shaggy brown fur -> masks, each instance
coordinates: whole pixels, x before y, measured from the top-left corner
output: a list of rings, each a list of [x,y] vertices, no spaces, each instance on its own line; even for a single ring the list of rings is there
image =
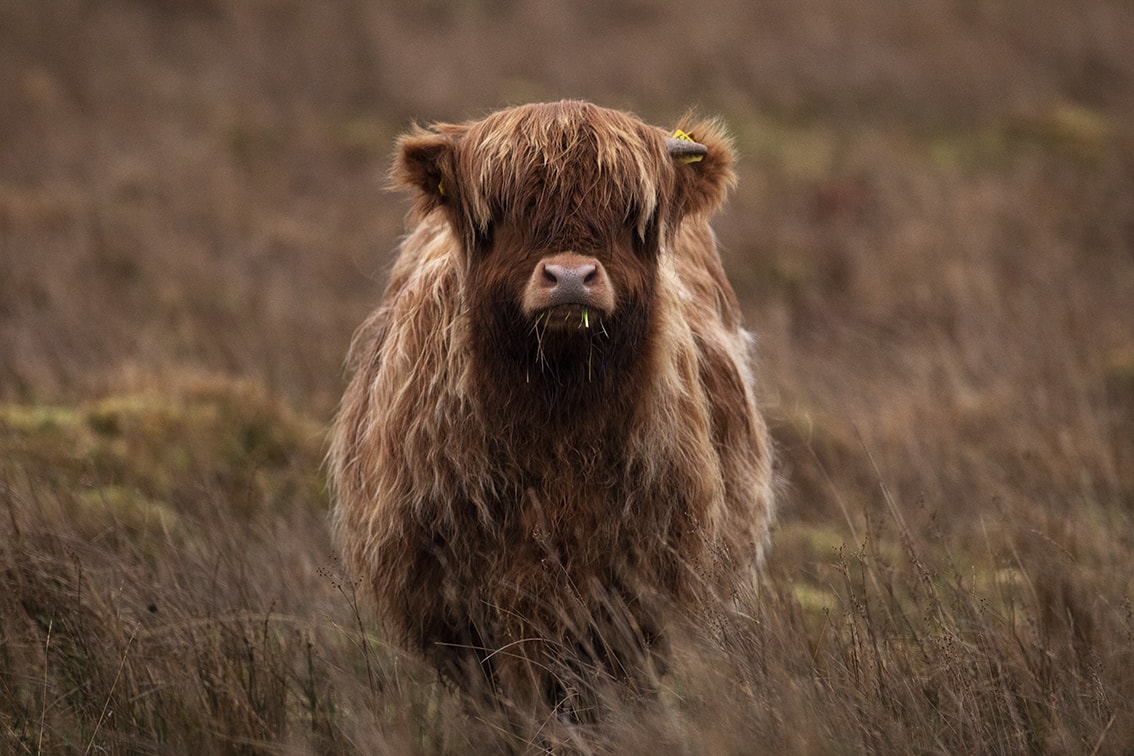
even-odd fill
[[[416,227],[403,242],[382,304],[356,334],[350,361],[354,372],[335,424],[329,460],[335,503],[332,525],[352,573],[360,577],[395,637],[465,680],[478,665],[505,694],[518,699],[565,695],[567,675],[599,670],[630,677],[656,647],[667,611],[710,612],[752,589],[772,517],[770,449],[764,422],[755,405],[747,334],[705,218],[719,207],[733,181],[731,144],[713,121],[681,126],[708,150],[701,160],[686,163],[667,152],[666,133],[625,114],[576,101],[501,110],[480,122],[416,129],[401,139],[394,180],[417,191]],[[557,278],[539,265],[574,276],[584,291],[600,273],[602,294],[568,301],[553,294]]]

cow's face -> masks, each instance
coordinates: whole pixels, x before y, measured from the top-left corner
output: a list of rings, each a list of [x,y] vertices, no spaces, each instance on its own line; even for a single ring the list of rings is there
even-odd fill
[[[684,216],[711,211],[719,205],[732,178],[728,144],[719,138],[708,145],[674,139],[632,117],[584,103],[568,102],[504,110],[478,123],[438,126],[403,137],[394,178],[419,190],[418,210],[422,215],[442,208],[462,245],[467,297],[475,344],[499,366],[503,362],[522,368],[526,379],[545,374],[560,382],[575,376],[587,382],[615,373],[638,358],[647,342],[659,258]]]
[[[534,239],[529,226],[502,219],[496,227],[490,245],[471,261],[473,289],[494,290],[494,297],[508,302],[524,324],[545,332],[583,334],[593,328],[600,330],[615,315],[620,299],[625,303],[635,298],[643,279],[651,277],[649,260],[637,258],[633,233],[628,229],[616,230],[599,238]]]
[[[519,219],[501,218],[468,258],[467,293],[474,338],[486,352],[523,370],[525,382],[545,376],[559,382],[575,377],[588,385],[635,360],[645,342],[658,258],[658,247],[651,234],[645,241],[626,223],[598,232],[545,234]]]

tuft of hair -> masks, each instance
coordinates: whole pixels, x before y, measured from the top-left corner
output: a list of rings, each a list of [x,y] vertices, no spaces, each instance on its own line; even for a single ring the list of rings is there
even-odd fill
[[[642,237],[656,218],[663,233],[672,233],[686,216],[705,217],[719,209],[735,182],[733,145],[720,121],[687,115],[677,125],[709,149],[700,161],[685,163],[675,160],[667,153],[665,140],[674,132],[650,126],[629,114],[576,100],[522,106],[493,113],[484,119],[460,124],[437,123],[427,128],[416,126],[399,140],[391,179],[395,186],[417,190],[413,216],[418,221],[440,205],[449,208],[454,224],[467,242],[486,232],[492,219],[518,219],[535,227],[545,239],[554,239],[582,225],[611,227],[629,222]]]

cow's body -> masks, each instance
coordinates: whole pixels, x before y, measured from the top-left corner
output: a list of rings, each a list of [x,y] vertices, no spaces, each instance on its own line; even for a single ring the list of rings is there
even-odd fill
[[[511,695],[547,695],[561,676],[597,666],[621,677],[657,639],[669,609],[706,612],[751,589],[772,517],[770,447],[753,392],[748,339],[705,217],[719,206],[731,180],[729,146],[710,123],[690,129],[705,146],[690,160],[663,133],[623,114],[568,101],[505,111],[481,122],[417,132],[403,139],[397,179],[420,189],[418,224],[403,242],[383,303],[357,334],[352,351],[354,374],[336,421],[330,458],[336,537],[394,636],[459,676],[480,662]]]

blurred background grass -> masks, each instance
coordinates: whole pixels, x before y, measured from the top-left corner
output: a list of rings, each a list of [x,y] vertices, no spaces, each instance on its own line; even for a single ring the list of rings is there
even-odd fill
[[[760,342],[762,391],[786,479],[765,604],[729,654],[691,653],[658,712],[626,714],[601,732],[543,732],[541,743],[582,750],[646,750],[659,741],[679,750],[838,752],[1129,752],[1134,740],[1134,288],[1134,5],[1123,0],[881,3],[709,0],[693,5],[636,0],[556,5],[508,0],[306,3],[295,0],[0,0],[0,499],[0,742],[10,751],[314,750],[524,750],[488,711],[474,712],[379,640],[342,579],[324,528],[323,433],[343,385],[341,366],[351,332],[378,300],[408,202],[382,189],[394,137],[413,121],[462,120],[517,102],[580,96],[670,125],[690,106],[723,117],[738,140],[740,185],[717,225],[728,270]]]

